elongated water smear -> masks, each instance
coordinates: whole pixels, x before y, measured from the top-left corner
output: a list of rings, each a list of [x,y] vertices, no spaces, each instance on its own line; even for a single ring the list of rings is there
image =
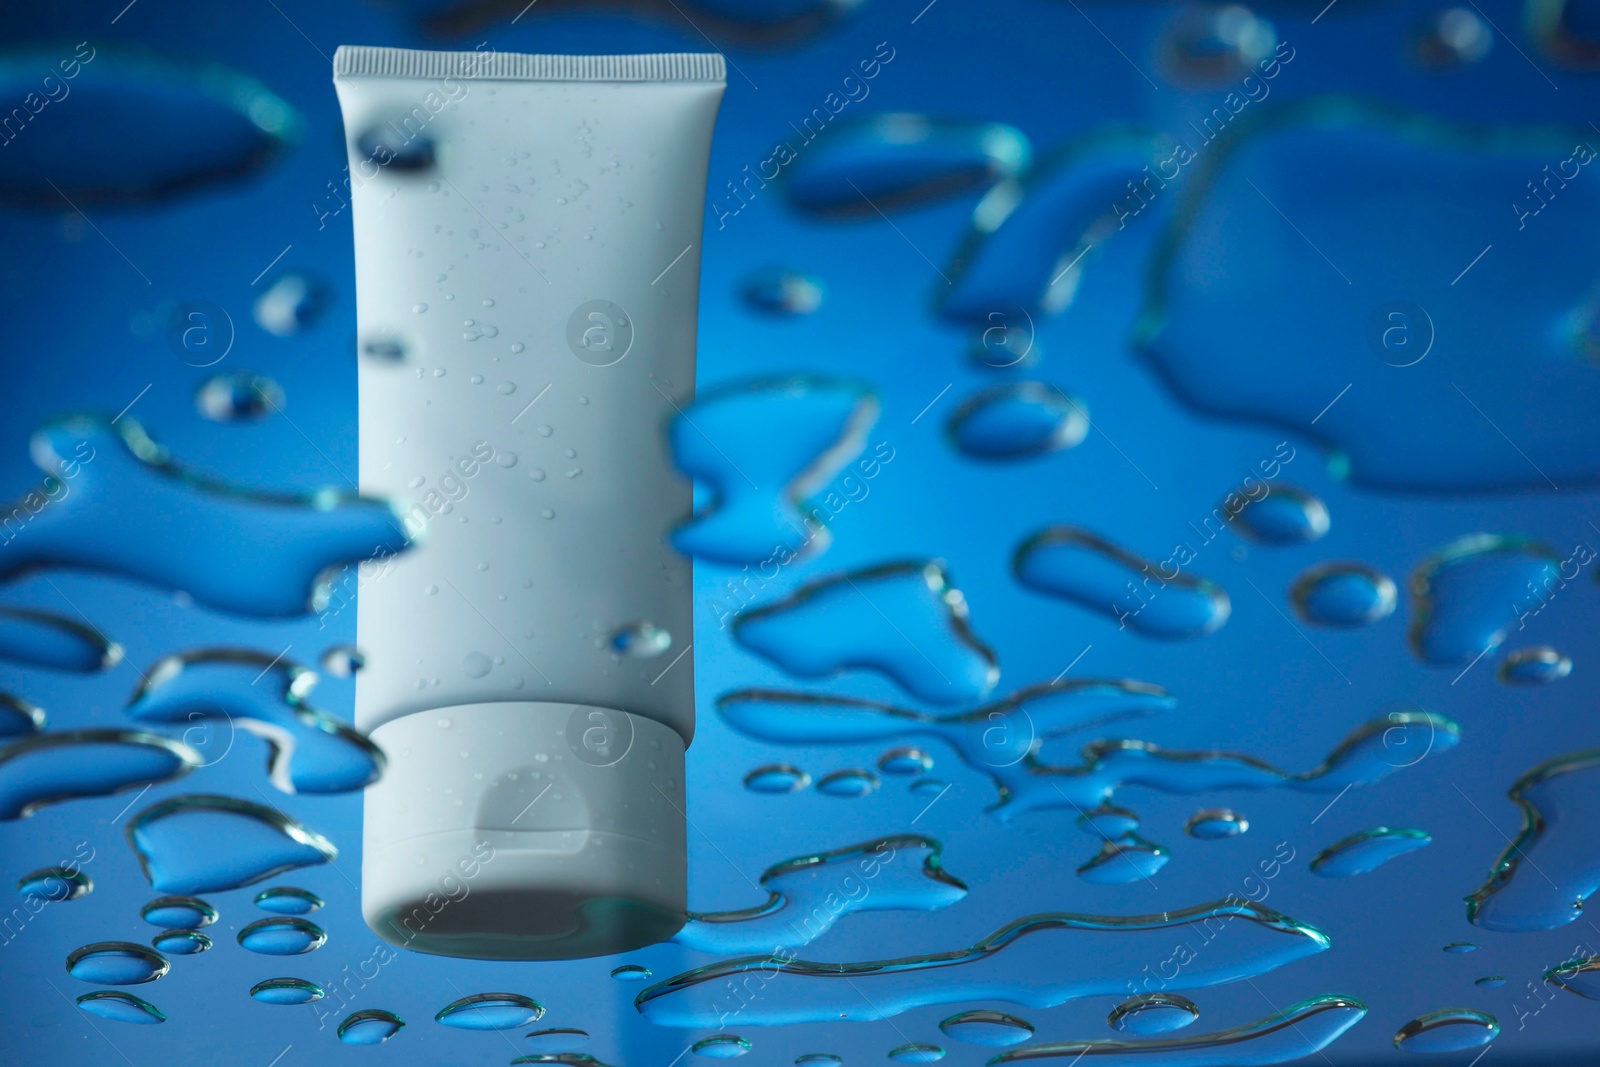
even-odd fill
[[[987,1061],[991,1065],[1038,1060],[1081,1061],[1099,1067],[1146,1065],[1165,1067],[1265,1067],[1297,1060],[1325,1049],[1367,1014],[1367,1004],[1354,998],[1329,995],[1304,1000],[1264,1018],[1225,1031],[1153,1041],[1098,1040],[1034,1045],[1002,1053]]]
[[[1373,782],[1457,745],[1461,728],[1447,717],[1419,709],[1396,710],[1358,726],[1316,767],[1301,773],[1287,772],[1255,757],[1212,750],[1171,750],[1139,740],[1097,740],[1083,747],[1077,765],[1047,765],[1036,755],[1044,739],[1076,728],[1169,708],[1175,703],[1164,689],[1139,682],[1082,679],[1029,687],[1007,699],[956,715],[939,717],[873,702],[829,695],[759,690],[739,690],[719,698],[718,711],[737,731],[760,740],[797,745],[856,742],[913,736],[936,736],[948,743],[969,766],[991,776],[999,792],[999,802],[989,810],[1004,822],[1028,811],[1067,808],[1086,813],[1109,801],[1120,787],[1139,786],[1185,795],[1216,790],[1285,788],[1305,793],[1336,793],[1350,786]]]
[[[1516,838],[1504,847],[1485,882],[1467,896],[1467,916],[1475,925],[1494,931],[1527,931],[1553,929],[1581,918],[1587,899],[1600,888],[1600,846],[1593,834],[1600,812],[1600,749],[1587,749],[1552,759],[1534,767],[1512,784],[1507,795],[1520,810],[1523,825]]]
[[[714,1027],[737,1011],[740,1027],[840,1020],[869,1021],[891,1017],[920,1006],[996,999],[1024,1007],[1043,1008],[1086,997],[1122,995],[1140,986],[1150,991],[1193,989],[1260,975],[1324,950],[1331,943],[1322,931],[1257,904],[1225,900],[1156,915],[1122,917],[1050,912],[1015,920],[969,948],[895,959],[836,963],[809,962],[787,953],[731,959],[684,973],[647,988],[635,1001],[639,1011],[654,1024],[677,1027]]]
[[[701,951],[717,953],[746,953],[807,944],[826,933],[840,917],[855,911],[915,910],[932,911],[958,902],[968,894],[966,885],[943,870],[940,858],[942,846],[932,838],[914,834],[890,835],[845,848],[794,858],[772,866],[760,876],[760,885],[769,892],[768,901],[750,908],[708,913],[690,913],[689,920],[672,940]]]

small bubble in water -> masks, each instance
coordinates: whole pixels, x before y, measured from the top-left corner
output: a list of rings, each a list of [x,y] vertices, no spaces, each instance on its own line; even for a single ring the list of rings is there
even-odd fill
[[[425,303],[417,303],[412,306],[412,311],[417,314],[421,314],[427,312],[429,306]]]
[[[496,464],[503,468],[510,468],[515,466],[518,460],[517,453],[509,451],[501,451],[496,456]]]
[[[498,992],[486,992],[463,997],[447,1005],[436,1013],[435,1020],[442,1024],[460,1029],[480,1031],[495,1031],[517,1028],[538,1020],[546,1011],[541,1004],[521,994]]]
[[[492,660],[486,655],[477,651],[473,651],[466,654],[461,661],[460,669],[467,677],[476,679],[485,677],[490,671],[493,665]]]
[[[189,896],[165,896],[149,902],[141,910],[141,917],[148,923],[170,929],[190,929],[207,926],[215,922],[218,917],[217,910],[204,901]]]
[[[514,342],[510,347],[510,351],[514,354],[518,354],[525,351],[525,345],[521,342]]]
[[[284,401],[283,389],[272,379],[246,371],[218,374],[204,382],[195,392],[195,406],[202,416],[215,422],[232,423],[258,420],[282,408]]]
[[[538,468],[534,468],[529,471],[529,476],[531,480],[538,482],[544,481],[546,477],[546,472],[542,469]]]
[[[538,427],[537,432],[542,436],[548,438],[553,435],[553,427],[549,425],[542,425]]]
[[[639,965],[623,965],[613,969],[610,973],[611,977],[619,981],[632,982],[638,982],[648,980],[652,976],[652,972],[646,967]]]

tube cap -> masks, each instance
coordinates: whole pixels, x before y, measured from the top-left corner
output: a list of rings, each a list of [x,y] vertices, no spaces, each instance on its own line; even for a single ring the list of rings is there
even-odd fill
[[[370,734],[388,757],[387,773],[365,792],[362,910],[368,925],[386,941],[421,952],[468,958],[532,960],[581,958],[628,951],[669,938],[685,921],[686,877],[683,741],[671,727],[615,709],[563,703],[508,702],[454,706],[413,714],[385,723]]]

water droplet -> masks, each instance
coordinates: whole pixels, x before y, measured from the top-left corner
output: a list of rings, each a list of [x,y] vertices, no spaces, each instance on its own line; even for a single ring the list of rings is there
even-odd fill
[[[216,892],[241,887],[296,868],[328,862],[337,856],[337,849],[323,837],[275,809],[236,798],[211,795],[184,795],[167,799],[138,812],[129,822],[128,835],[145,875],[156,890],[178,893]]]
[[[249,995],[259,1002],[276,1005],[302,1005],[323,999],[325,992],[321,987],[307,980],[291,977],[280,977],[263,980],[250,988]]]
[[[492,659],[484,653],[477,651],[472,651],[463,656],[460,665],[461,672],[469,678],[478,679],[485,677],[490,673],[494,664]]]
[[[1356,784],[1374,782],[1460,743],[1461,727],[1446,717],[1417,709],[1395,710],[1358,726],[1314,769],[1293,775],[1254,757],[1210,750],[1172,751],[1138,740],[1102,740],[1083,747],[1078,765],[1054,766],[1025,760],[1038,741],[1076,729],[1169,709],[1175,704],[1165,689],[1136,681],[1069,680],[1028,687],[1002,700],[945,717],[829,694],[742,689],[719,697],[716,709],[736,731],[758,740],[789,745],[848,744],[918,735],[938,737],[952,746],[964,763],[989,775],[1001,790],[999,804],[990,811],[1003,822],[1029,811],[1064,808],[1085,812],[1103,805],[1124,782],[1186,795],[1218,789],[1288,788],[1311,793],[1334,793]]]
[[[1304,1000],[1269,1016],[1224,1031],[1150,1041],[1100,1040],[1037,1044],[995,1057],[991,1065],[1038,1059],[1070,1062],[1077,1058],[1088,1057],[1102,1063],[1119,1065],[1152,1062],[1175,1065],[1241,1064],[1263,1067],[1309,1057],[1325,1049],[1367,1014],[1367,1006],[1357,999],[1334,996],[1323,996]]]
[[[399,363],[407,359],[410,347],[402,337],[389,333],[374,333],[364,336],[359,343],[359,349],[362,356],[383,363]]]
[[[324,671],[332,676],[342,678],[352,677],[365,666],[366,658],[364,653],[354,645],[335,645],[325,650],[320,658],[320,662]]]
[[[340,1023],[337,1030],[338,1040],[351,1045],[375,1045],[384,1043],[404,1028],[405,1024],[399,1017],[383,1009],[363,1009],[353,1013]]]
[[[904,746],[892,749],[882,754],[877,761],[877,767],[881,773],[898,776],[915,776],[923,774],[931,770],[934,764],[933,758],[925,752],[915,747]]]
[[[1180,995],[1167,993],[1146,993],[1131,998],[1112,1009],[1107,1018],[1108,1027],[1143,1038],[1168,1033],[1187,1027],[1197,1020],[1200,1014],[1198,1006],[1192,1001]]]
[[[162,201],[253,174],[277,159],[299,137],[303,122],[291,106],[255,79],[213,60],[190,59],[142,48],[79,44],[76,59],[52,46],[8,47],[0,83],[20,103],[29,91],[63,101],[70,90],[75,104],[27,127],[26,157],[10,156],[0,164],[0,200],[12,206],[59,208],[65,196],[76,208]],[[76,73],[57,83],[63,90],[59,97],[40,87],[32,72],[57,70],[65,71],[69,63]],[[340,203],[330,198],[323,207],[334,212]],[[42,108],[50,101],[35,95]]]
[[[892,1049],[887,1055],[890,1060],[901,1063],[930,1063],[938,1061],[944,1057],[945,1051],[938,1046],[921,1043],[908,1043]]]
[[[1200,839],[1222,839],[1241,835],[1249,830],[1249,822],[1245,817],[1230,809],[1222,808],[1211,808],[1198,811],[1190,817],[1185,826],[1186,831],[1190,836]]]
[[[933,797],[941,794],[949,788],[949,783],[937,778],[928,777],[917,779],[910,784],[909,790],[913,795]]]
[[[1302,572],[1291,584],[1288,591],[1289,600],[1297,615],[1306,622],[1334,626],[1368,626],[1391,615],[1397,604],[1397,590],[1393,580],[1365,564],[1339,561],[1316,564]]]
[[[495,456],[495,461],[498,466],[509,469],[516,465],[519,457],[515,452],[505,451],[501,451]]]
[[[831,217],[875,217],[874,205],[888,212],[952,195],[1024,172],[1033,155],[1027,138],[1013,127],[992,123],[939,119],[920,114],[890,113],[839,121],[830,126],[830,136],[790,162],[784,190],[791,204],[806,214]]]
[[[194,748],[177,741],[140,732],[113,730],[86,730],[26,735],[0,747],[0,821],[30,816],[46,805],[73,799],[100,797],[181,777],[203,762]]]
[[[256,920],[237,932],[237,942],[251,952],[277,956],[303,954],[320,948],[327,941],[327,934],[318,926],[306,920],[294,917],[278,917]]]
[[[1404,1051],[1425,1054],[1441,1054],[1479,1047],[1495,1039],[1499,1033],[1499,1026],[1493,1015],[1465,1008],[1452,1008],[1427,1013],[1412,1020],[1399,1029],[1393,1039],[1394,1046]]]
[[[256,297],[253,307],[253,314],[256,322],[263,330],[280,337],[292,336],[311,326],[322,317],[331,302],[331,289],[325,281],[303,273],[295,272],[280,276]]]
[[[1508,978],[1501,976],[1484,976],[1475,980],[1474,984],[1479,987],[1484,988],[1499,988],[1507,984]]]
[[[357,790],[379,779],[385,764],[381,751],[368,738],[344,722],[312,706],[309,698],[319,676],[283,657],[247,649],[209,648],[168,656],[147,669],[125,712],[143,722],[186,726],[185,734],[202,752],[208,765],[224,758],[231,749],[238,729],[263,735],[269,747],[268,776],[273,785],[287,793],[336,793]]]
[[[711,1035],[696,1042],[691,1046],[691,1051],[696,1055],[708,1058],[734,1058],[743,1056],[753,1048],[750,1041],[736,1035],[723,1033]]]
[[[134,995],[120,991],[105,990],[83,994],[76,998],[76,1003],[81,1010],[104,1019],[131,1024],[158,1024],[166,1021],[166,1016],[152,1004]]]
[[[471,995],[454,1001],[435,1014],[436,1022],[462,1029],[484,1031],[514,1029],[535,1021],[542,1017],[545,1009],[537,1002],[520,994],[491,992]]]
[[[711,490],[712,503],[671,534],[673,546],[685,554],[722,563],[757,565],[775,557],[783,563],[822,552],[829,542],[828,525],[850,498],[827,486],[846,469],[856,484],[867,486],[895,456],[892,447],[880,443],[865,457],[866,435],[878,418],[880,404],[865,383],[832,379],[793,377],[746,382],[704,391],[669,425],[669,442],[676,465],[687,476]]]
[[[1583,917],[1585,901],[1600,888],[1600,868],[1593,842],[1593,829],[1600,816],[1600,791],[1595,787],[1600,765],[1600,752],[1590,749],[1556,757],[1535,766],[1513,783],[1507,795],[1520,810],[1523,824],[1516,838],[1501,850],[1487,879],[1467,897],[1467,916],[1474,925],[1487,930],[1514,932],[1554,929]]]
[[[583,1047],[589,1043],[590,1036],[585,1030],[574,1028],[555,1028],[530,1032],[524,1038],[537,1052],[552,1053],[569,1052]]]
[[[48,612],[19,608],[0,608],[0,659],[53,669],[87,673],[110,669],[121,661],[124,649],[100,632],[74,619]],[[6,720],[16,720],[15,725],[22,725],[18,717],[34,719],[39,729],[43,728],[43,713],[17,698],[8,696]],[[7,733],[33,732],[13,729]]]
[[[1149,878],[1166,865],[1170,858],[1168,849],[1130,833],[1121,839],[1104,841],[1097,854],[1077,869],[1078,877],[1091,884],[1102,885],[1125,885]]]
[[[1324,849],[1311,859],[1309,867],[1312,873],[1329,878],[1345,878],[1369,873],[1398,857],[1425,847],[1432,842],[1431,836],[1422,830],[1378,827],[1342,839]]]
[[[653,976],[648,968],[638,965],[622,965],[612,970],[609,975],[616,980],[627,982],[642,982]]]
[[[258,420],[282,409],[284,401],[282,389],[272,379],[247,371],[221,373],[205,381],[195,392],[195,404],[198,411],[204,418],[223,423],[234,423]]]
[[[9,693],[0,692],[0,740],[38,733],[45,729],[47,717],[43,709]]]
[[[700,951],[722,955],[773,950],[774,946],[806,944],[828,931],[844,915],[854,911],[899,910],[934,911],[964,899],[968,888],[941,867],[939,841],[919,835],[902,833],[834,850],[792,858],[771,866],[761,875],[760,884],[770,897],[750,908],[712,913],[694,913],[672,940]],[[850,895],[837,892],[844,880],[858,877],[869,868],[874,871],[871,893]]]
[[[1213,582],[1181,572],[1193,554],[1156,563],[1142,558],[1085,529],[1055,525],[1032,536],[1020,545],[1013,556],[1013,569],[1020,583],[1035,591],[1062,598],[1105,615],[1150,637],[1187,638],[1210,634],[1225,624],[1232,610],[1227,593]],[[1173,573],[1166,578],[1163,568]]]
[[[1503,683],[1521,685],[1544,684],[1565,678],[1572,672],[1572,661],[1566,656],[1547,645],[1514,650],[1507,654],[1497,669],[1496,678]]]
[[[947,421],[946,431],[955,447],[967,456],[984,460],[1014,460],[1072,448],[1081,443],[1091,427],[1087,410],[1083,402],[1052,385],[1032,380],[996,386],[973,394],[957,406]]]
[[[59,902],[80,899],[93,890],[93,882],[81,869],[62,867],[46,867],[25,874],[18,879],[17,890],[25,896],[32,897],[45,901]]]
[[[1160,61],[1166,72],[1177,81],[1193,85],[1220,85],[1240,80],[1271,55],[1278,44],[1278,36],[1272,24],[1238,3],[1208,3],[1189,6],[1176,15],[1163,34],[1158,46]]]
[[[254,899],[254,903],[264,910],[285,915],[305,915],[321,909],[325,902],[315,894],[300,888],[283,886],[269,888],[257,894]]]
[[[331,488],[304,494],[258,493],[179,466],[128,416],[113,424],[96,416],[73,416],[50,421],[31,436],[33,460],[53,476],[76,469],[74,488],[33,521],[33,535],[10,542],[0,580],[42,568],[65,567],[117,574],[190,595],[195,601],[223,611],[259,617],[290,617],[324,609],[341,565],[401,551],[408,543],[401,518],[387,501],[354,496]],[[120,521],[107,525],[103,515],[115,513]],[[172,515],[188,515],[186,522],[172,524]],[[235,531],[219,538],[218,530]]]
[[[194,929],[212,925],[218,918],[217,910],[203,900],[187,896],[164,896],[146,903],[141,910],[141,917],[150,924],[169,929]]]
[[[805,789],[811,782],[810,775],[800,768],[787,764],[772,764],[758,767],[747,774],[743,781],[746,788],[757,793],[778,794],[795,792]]]
[[[1447,943],[1443,948],[1443,952],[1454,954],[1460,954],[1476,951],[1478,946],[1474,943],[1462,941]]]
[[[1419,65],[1428,68],[1443,69],[1474,64],[1487,57],[1494,44],[1494,33],[1489,24],[1474,11],[1461,7],[1450,7],[1430,14],[1413,42],[1413,56]]]
[[[1461,538],[1423,560],[1410,579],[1415,611],[1410,633],[1413,650],[1427,663],[1465,664],[1500,645],[1518,613],[1534,614],[1569,581],[1558,569],[1566,566],[1554,552],[1526,539],[1484,534]]]
[[[1543,977],[1545,982],[1590,1000],[1600,1000],[1600,956],[1591,955],[1573,958],[1547,971]],[[1478,984],[1483,985],[1489,983],[1492,979],[1479,979]],[[1505,979],[1499,979],[1500,984],[1504,984]]]
[[[755,311],[776,316],[803,316],[815,312],[823,301],[824,289],[820,281],[801,272],[777,268],[768,268],[751,273],[740,286],[740,294],[746,306]]]
[[[1241,488],[1225,498],[1220,508],[1235,530],[1249,539],[1263,543],[1284,545],[1314,542],[1325,536],[1331,525],[1330,516],[1324,501],[1288,483],[1269,487],[1267,482],[1256,482],[1257,486],[1266,489],[1266,495],[1256,495],[1247,488]]]
[[[356,137],[355,152],[365,160],[369,160],[388,171],[395,172],[416,173],[431,169],[435,162],[435,146],[433,140],[421,132],[415,132],[406,125],[411,116],[405,115],[384,123],[371,125]]]
[[[837,1055],[826,1053],[803,1054],[794,1060],[796,1067],[839,1067],[844,1063],[843,1058]]]
[[[134,943],[113,941],[90,944],[74,950],[66,957],[66,970],[75,978],[88,983],[106,985],[126,985],[141,984],[159,979],[169,971],[170,964],[164,956],[154,950]]]
[[[194,930],[169,930],[155,936],[152,940],[152,946],[166,955],[193,955],[208,951],[212,946],[212,940],[204,934]]]
[[[946,705],[982,699],[999,679],[999,665],[992,651],[971,633],[965,599],[938,562],[899,562],[806,583],[785,599],[749,609],[735,619],[732,632],[737,643],[799,677],[822,677],[850,668],[869,668],[886,675],[913,696],[930,703]]]
[[[879,780],[875,775],[863,769],[848,768],[831,772],[818,779],[815,786],[817,792],[828,796],[844,798],[857,798],[868,795],[879,788]]]
[[[647,621],[640,621],[620,627],[612,633],[609,643],[613,650],[622,655],[635,658],[648,658],[660,655],[668,650],[673,642],[671,634]]]
[[[980,1009],[967,1011],[949,1017],[939,1022],[939,1028],[946,1036],[966,1043],[992,1047],[1003,1047],[1025,1042],[1033,1036],[1034,1026],[1022,1019],[999,1011]]]

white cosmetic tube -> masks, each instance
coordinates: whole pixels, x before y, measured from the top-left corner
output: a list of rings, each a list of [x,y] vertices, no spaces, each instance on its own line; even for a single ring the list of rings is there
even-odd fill
[[[356,684],[356,722],[388,755],[386,775],[365,794],[362,912],[385,940],[426,953],[492,959],[571,959],[626,951],[670,937],[685,914],[684,754],[694,723],[690,566],[666,540],[692,509],[691,487],[670,465],[664,427],[692,396],[700,246],[710,138],[725,79],[720,55],[561,56],[340,47],[333,64],[349,149],[358,311],[360,490],[396,500],[418,544],[370,569],[358,589],[358,642],[367,658]]]

